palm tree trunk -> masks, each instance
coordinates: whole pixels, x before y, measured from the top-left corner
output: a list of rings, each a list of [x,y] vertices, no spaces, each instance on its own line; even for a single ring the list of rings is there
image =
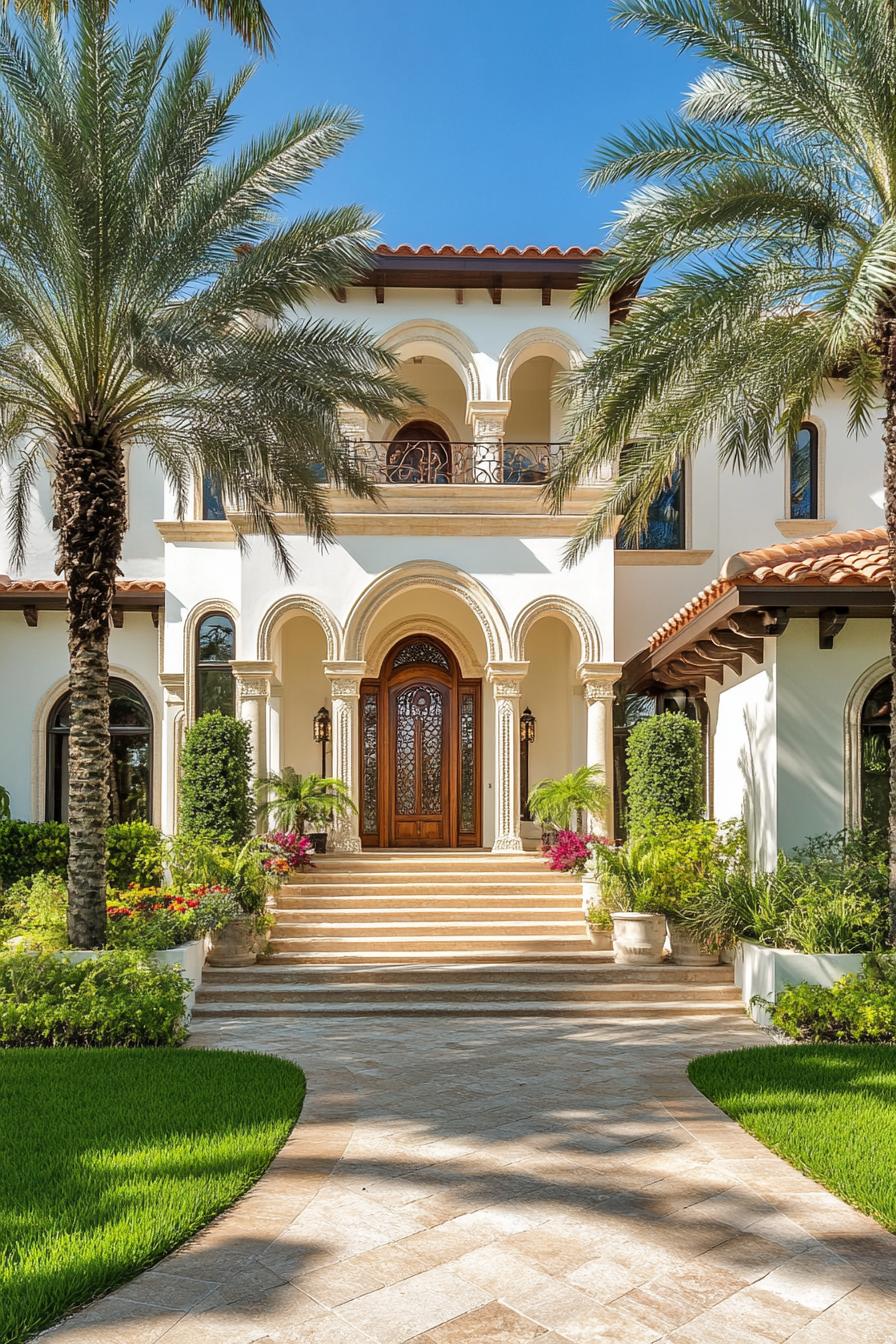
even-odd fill
[[[878,322],[878,335],[885,402],[884,435],[884,492],[885,524],[887,529],[891,583],[894,596],[890,626],[890,654],[893,673],[893,691],[891,696],[890,767],[889,811],[888,815],[890,943],[896,946],[896,725],[893,721],[892,707],[896,700],[896,318],[884,315]]]
[[[106,924],[105,833],[109,813],[110,751],[108,651],[110,618],[119,556],[127,520],[123,449],[113,435],[89,422],[76,426],[58,446],[54,485],[60,561],[67,583],[70,707],[69,765],[69,794],[68,935],[73,947],[94,948],[103,945]]]

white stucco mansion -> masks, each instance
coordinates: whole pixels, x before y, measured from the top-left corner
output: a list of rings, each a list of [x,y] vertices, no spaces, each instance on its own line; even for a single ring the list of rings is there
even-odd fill
[[[579,321],[571,312],[570,296],[589,254],[578,251],[381,246],[363,283],[318,301],[320,315],[365,321],[401,356],[401,374],[423,397],[403,424],[370,423],[346,408],[344,431],[382,491],[377,505],[333,494],[337,541],[322,551],[305,536],[301,518],[281,519],[298,578],[287,584],[261,537],[236,546],[249,524],[219,499],[212,481],[197,481],[191,517],[179,522],[166,486],[135,451],[128,462],[129,524],[111,641],[113,672],[114,815],[176,825],[179,751],[185,729],[204,709],[221,706],[249,720],[258,775],[289,765],[302,772],[326,768],[351,783],[360,811],[334,838],[337,847],[466,846],[513,850],[532,840],[534,828],[521,821],[521,714],[535,716],[527,767],[532,781],[590,762],[614,779],[614,750],[635,707],[676,705],[705,723],[709,813],[747,816],[757,855],[874,815],[886,793],[880,765],[889,731],[886,559],[881,538],[881,447],[877,428],[859,442],[847,435],[847,408],[835,384],[804,428],[792,457],[761,477],[721,472],[712,443],[664,492],[645,535],[605,541],[573,570],[562,565],[564,543],[607,485],[596,479],[580,487],[559,517],[545,510],[540,489],[564,438],[555,381],[625,317],[622,301]],[[56,579],[48,479],[35,492],[31,551],[25,571],[11,575],[0,541],[0,776],[17,817],[66,816],[66,643],[62,584]]]

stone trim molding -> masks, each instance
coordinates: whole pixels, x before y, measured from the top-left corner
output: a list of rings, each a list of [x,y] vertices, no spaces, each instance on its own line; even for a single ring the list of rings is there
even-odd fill
[[[574,338],[559,329],[550,327],[537,327],[520,333],[507,344],[498,359],[497,378],[498,398],[509,399],[511,382],[514,372],[528,359],[543,353],[555,359],[559,353],[563,358],[556,360],[571,370],[578,367],[585,361],[585,354]]]
[[[629,550],[618,548],[615,551],[615,561],[618,566],[697,566],[706,563],[716,553],[711,549],[693,549],[665,550],[637,549]]]
[[[444,621],[439,621],[426,616],[404,618],[385,629],[371,643],[365,664],[366,670],[365,675],[379,677],[384,659],[391,649],[404,638],[418,635],[431,636],[446,643],[457,657],[462,677],[466,679],[482,678],[483,672],[482,664],[469,640]]]
[[[435,588],[451,593],[467,605],[476,617],[484,633],[488,660],[500,659],[510,648],[510,637],[506,621],[496,601],[484,586],[465,572],[443,562],[423,561],[398,566],[385,572],[370,584],[354,603],[345,625],[344,652],[346,657],[367,664],[366,652],[368,633],[373,620],[390,598],[413,587]]]
[[[326,637],[328,661],[338,659],[342,651],[343,635],[341,625],[330,609],[316,598],[300,593],[293,593],[281,598],[271,606],[263,616],[259,625],[257,641],[258,659],[264,661],[270,659],[274,636],[279,632],[280,625],[286,621],[291,613],[299,612],[311,615],[318,621]]]
[[[435,320],[410,320],[399,324],[383,334],[380,338],[381,344],[400,355],[410,347],[433,346],[432,354],[453,369],[463,383],[468,401],[479,401],[482,397],[481,380],[473,345],[464,333],[450,324]]]
[[[230,602],[217,599],[204,599],[190,610],[183,624],[183,659],[182,666],[184,678],[184,706],[186,726],[191,726],[195,720],[196,661],[195,656],[197,631],[202,620],[208,615],[220,612],[230,617],[234,624],[235,647],[238,647],[239,619],[237,610]]]
[[[855,682],[846,699],[844,713],[844,826],[849,829],[860,828],[862,817],[861,780],[861,714],[865,699],[877,683],[892,673],[892,664],[889,656],[877,661],[867,668]]]
[[[593,663],[599,661],[601,652],[601,639],[596,623],[590,614],[572,599],[556,595],[547,595],[533,600],[519,613],[514,621],[511,634],[511,645],[514,658],[521,660],[525,658],[525,644],[532,626],[541,618],[553,616],[564,621],[578,638],[580,645],[580,658],[582,663]]]

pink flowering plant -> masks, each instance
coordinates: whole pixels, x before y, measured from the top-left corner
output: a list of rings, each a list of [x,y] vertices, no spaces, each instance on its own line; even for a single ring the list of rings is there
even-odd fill
[[[566,872],[576,875],[583,875],[587,872],[597,870],[596,847],[607,847],[613,843],[604,837],[589,834],[583,835],[575,831],[564,829],[556,833],[553,843],[546,847],[544,852],[548,862],[548,867],[553,871]]]
[[[269,851],[269,856],[264,862],[265,870],[285,875],[291,869],[310,868],[314,866],[310,859],[315,850],[309,836],[292,831],[277,831],[267,834],[265,845]]]

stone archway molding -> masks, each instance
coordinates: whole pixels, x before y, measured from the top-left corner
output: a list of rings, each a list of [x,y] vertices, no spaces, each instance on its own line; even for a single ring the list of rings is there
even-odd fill
[[[376,615],[394,596],[411,588],[427,588],[446,591],[460,599],[473,613],[479,623],[485,638],[487,661],[508,659],[511,643],[510,634],[505,617],[490,592],[477,580],[465,572],[444,562],[426,561],[396,566],[371,583],[355,602],[346,622],[344,644],[344,658],[367,662],[367,642],[369,629]]]
[[[381,343],[400,356],[429,353],[453,369],[463,384],[468,402],[482,399],[481,376],[477,366],[475,350],[469,338],[457,328],[447,323],[433,320],[411,320],[399,324],[382,335]]]
[[[875,662],[864,671],[855,682],[846,699],[844,715],[844,824],[847,829],[859,829],[862,820],[861,775],[861,715],[865,700],[877,684],[892,673],[892,661],[888,656]]]
[[[584,352],[575,339],[558,328],[538,327],[520,333],[507,344],[499,357],[497,372],[497,395],[499,399],[509,401],[512,376],[516,370],[529,359],[545,354],[563,364],[570,370],[579,367],[585,360]]]
[[[521,662],[527,660],[526,643],[531,628],[540,619],[550,617],[562,620],[578,638],[580,650],[578,664],[595,664],[601,661],[601,638],[596,624],[590,613],[573,600],[559,595],[546,595],[533,600],[517,615],[512,628],[512,658]]]
[[[280,626],[293,614],[307,614],[316,619],[324,632],[327,648],[326,661],[333,662],[342,659],[343,633],[339,622],[331,610],[316,598],[302,594],[289,594],[276,601],[264,615],[259,625],[257,641],[257,657],[260,662],[270,661],[274,635]]]

